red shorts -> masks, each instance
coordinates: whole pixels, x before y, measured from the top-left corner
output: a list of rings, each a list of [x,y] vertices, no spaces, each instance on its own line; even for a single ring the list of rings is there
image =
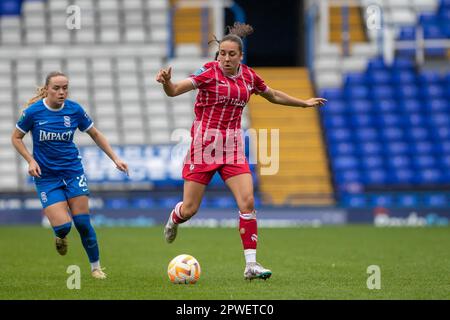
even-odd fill
[[[182,175],[184,180],[194,181],[206,185],[208,185],[211,180],[216,172],[218,171],[223,181],[227,180],[229,178],[242,174],[247,173],[251,174],[251,173],[247,160],[245,163],[237,164],[184,164],[183,169]]]

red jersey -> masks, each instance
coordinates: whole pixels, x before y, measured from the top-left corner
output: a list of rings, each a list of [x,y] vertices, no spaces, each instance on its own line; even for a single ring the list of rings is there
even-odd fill
[[[259,94],[267,91],[268,87],[260,77],[249,67],[241,63],[238,72],[235,76],[225,76],[217,60],[206,64],[197,72],[189,78],[192,82],[195,88],[199,89],[196,99],[195,106],[195,120],[192,126],[191,131],[192,142],[191,147],[191,160],[198,164],[200,158],[193,157],[200,152],[210,151],[214,157],[220,151],[230,152],[233,149],[235,156],[242,144],[241,120],[243,110],[250,98],[251,94]]]

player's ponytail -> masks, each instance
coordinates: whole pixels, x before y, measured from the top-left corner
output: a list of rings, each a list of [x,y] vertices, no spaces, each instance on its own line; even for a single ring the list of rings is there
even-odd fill
[[[57,71],[55,71],[50,73],[46,76],[45,85],[46,86],[39,87],[36,89],[36,93],[34,97],[29,100],[26,104],[26,106],[29,106],[46,97],[47,97],[47,87],[50,81],[53,77],[62,76],[67,77],[64,73]]]
[[[219,40],[215,35],[213,40],[209,41],[208,44],[212,42],[216,42],[219,46],[221,42],[226,41],[231,41],[237,43],[239,47],[240,52],[242,53],[243,51],[243,39],[254,32],[254,30],[252,26],[251,25],[238,22],[234,22],[233,26],[229,26],[227,27],[228,31],[228,34],[224,36],[224,38],[220,40]],[[217,60],[218,52],[216,52],[216,56],[215,60]]]
[[[42,99],[46,97],[47,97],[47,92],[46,87],[38,87],[36,90],[36,95],[32,98],[26,103],[26,106],[29,106]]]

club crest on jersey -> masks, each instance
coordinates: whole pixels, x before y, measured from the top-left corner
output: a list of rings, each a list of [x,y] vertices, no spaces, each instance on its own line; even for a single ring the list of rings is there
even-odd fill
[[[66,127],[70,127],[71,125],[71,120],[69,116],[65,116],[63,117],[64,119],[64,124]]]

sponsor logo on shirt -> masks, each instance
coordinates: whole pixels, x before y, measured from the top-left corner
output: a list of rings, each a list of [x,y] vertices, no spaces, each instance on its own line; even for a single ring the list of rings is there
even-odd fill
[[[43,130],[39,130],[39,141],[71,141],[72,136],[73,132],[72,131],[60,132],[50,132]]]

